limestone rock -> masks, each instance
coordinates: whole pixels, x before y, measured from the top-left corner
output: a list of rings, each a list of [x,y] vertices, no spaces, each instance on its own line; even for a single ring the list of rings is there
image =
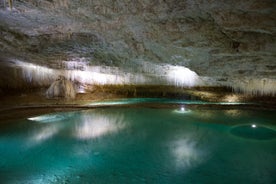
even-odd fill
[[[70,99],[74,99],[76,95],[76,92],[73,83],[65,78],[66,77],[61,76],[53,83],[52,83],[48,90],[46,92],[46,97],[51,99],[52,98],[61,98]]]
[[[65,0],[40,1],[34,0],[14,1],[13,9],[8,8],[4,1],[0,1],[0,55],[9,59],[15,59],[52,69],[58,69],[67,70],[61,73],[68,79],[72,77],[65,74],[75,70],[65,65],[73,61],[80,63],[85,60],[88,66],[99,67],[103,70],[109,67],[115,67],[114,71],[120,80],[126,81],[130,84],[135,84],[138,77],[127,77],[131,75],[138,76],[140,83],[158,84],[160,78],[167,74],[151,68],[148,64],[158,68],[168,66],[185,67],[196,73],[199,77],[207,79],[203,85],[210,86],[228,86],[246,92],[258,90],[260,94],[276,94],[273,87],[266,86],[276,86],[276,5],[275,0],[267,0],[263,1],[251,0],[244,1],[236,0],[172,0],[168,1],[154,0],[139,0],[135,1],[123,0],[91,0],[87,1]],[[82,74],[84,80],[95,83],[93,76],[105,84],[110,81],[95,74]],[[33,87],[37,87],[42,83],[35,80],[28,83]],[[264,85],[252,83],[249,81],[272,81]],[[246,81],[241,84],[234,82],[241,79]],[[28,78],[36,79],[35,74],[28,72],[32,75]],[[76,70],[84,70],[89,67],[81,67]],[[0,78],[6,77],[4,73],[0,73]],[[180,82],[171,80],[172,85]],[[28,65],[27,71],[33,71]],[[242,84],[253,84],[256,86],[246,85]],[[102,71],[96,71],[102,75]]]

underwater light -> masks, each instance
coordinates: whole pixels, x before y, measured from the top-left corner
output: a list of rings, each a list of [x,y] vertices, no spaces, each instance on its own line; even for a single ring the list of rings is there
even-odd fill
[[[48,123],[53,122],[60,121],[66,118],[65,116],[58,114],[49,114],[45,115],[39,116],[28,118],[28,120],[44,123]]]
[[[264,140],[268,140],[275,139],[276,137],[276,131],[272,128],[266,126],[253,124],[246,124],[244,125],[233,126],[235,127],[231,128],[230,133],[236,136],[247,139]]]
[[[175,110],[174,111],[174,112],[179,113],[189,113],[192,111],[187,109],[183,106],[180,107],[182,108]]]

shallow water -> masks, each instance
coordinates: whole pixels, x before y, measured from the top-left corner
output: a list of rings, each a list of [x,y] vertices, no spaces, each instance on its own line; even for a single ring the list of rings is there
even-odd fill
[[[51,114],[35,117],[15,122],[9,125],[5,124],[0,125],[0,173],[1,183],[13,184],[18,183],[28,183],[32,184],[45,183],[183,183],[204,183],[276,183],[276,113],[272,111],[216,110],[195,110],[183,109],[177,109],[165,108],[161,109],[145,108],[125,108],[121,107],[103,108],[65,113]]]

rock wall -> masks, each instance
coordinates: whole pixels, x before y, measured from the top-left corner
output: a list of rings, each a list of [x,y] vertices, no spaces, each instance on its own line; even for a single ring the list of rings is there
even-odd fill
[[[1,62],[5,62],[12,59],[47,67],[51,70],[65,70],[69,73],[73,71],[91,71],[91,68],[98,68],[100,74],[120,76],[128,83],[153,83],[158,84],[162,83],[187,86],[199,85],[208,86],[229,86],[238,91],[255,94],[275,94],[276,78],[276,17],[276,4],[274,0],[259,1],[255,0],[242,1],[236,0],[185,0],[181,1],[175,0],[168,1],[160,0],[139,0],[135,1],[123,0],[90,0],[86,1],[68,0],[39,1],[30,0],[28,1],[15,1],[12,10],[1,0],[0,5],[0,53],[3,58]],[[197,75],[199,80],[191,84],[187,79],[189,72],[181,76],[185,68]],[[69,63],[75,63],[72,67]],[[179,70],[174,67],[184,69]]]

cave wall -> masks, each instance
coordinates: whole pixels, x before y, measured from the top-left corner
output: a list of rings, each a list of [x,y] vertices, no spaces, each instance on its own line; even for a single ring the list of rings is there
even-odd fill
[[[272,95],[276,94],[276,38],[275,34],[276,26],[276,4],[274,0],[267,0],[263,1],[251,0],[242,2],[238,0],[185,0],[181,1],[173,0],[133,0],[90,0],[86,1],[68,0],[31,0],[25,1],[13,0],[13,7],[9,6],[8,1],[2,0],[0,4],[0,63],[1,77],[0,86],[19,87],[23,85],[38,86],[48,85],[61,73],[69,79],[92,84],[159,84],[185,86],[230,86],[235,90],[253,94]]]

